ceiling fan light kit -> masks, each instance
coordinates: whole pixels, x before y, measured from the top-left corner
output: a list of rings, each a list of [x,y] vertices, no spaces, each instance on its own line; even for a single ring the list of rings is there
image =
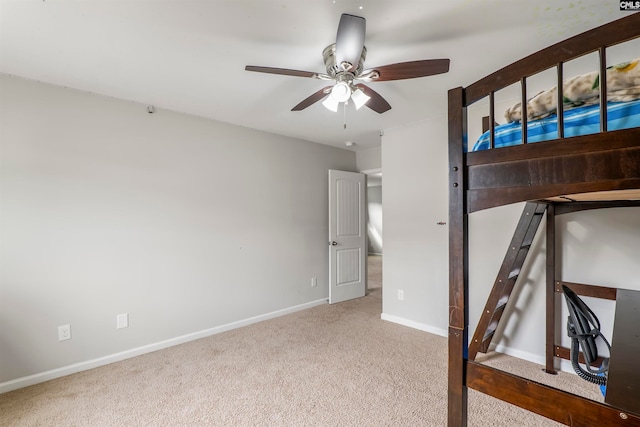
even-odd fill
[[[371,97],[365,94],[363,90],[357,88],[351,93],[351,98],[354,102],[356,109],[359,109],[368,102],[371,98]]]
[[[328,46],[322,51],[327,74],[278,68],[255,66],[246,66],[244,70],[258,72],[312,78],[336,82],[332,85],[321,89],[308,97],[292,108],[292,111],[300,111],[323,99],[322,104],[331,111],[337,112],[340,103],[347,103],[351,97],[357,110],[365,105],[374,111],[381,114],[391,109],[390,104],[379,94],[364,84],[356,81],[375,82],[408,79],[428,76],[448,72],[449,68],[449,59],[420,60],[386,65],[365,70],[364,66],[367,50],[364,44],[366,23],[364,18],[347,14],[342,14],[339,24],[336,39],[336,43]]]
[[[324,101],[322,103],[327,109],[331,111],[336,112],[338,111],[339,102],[334,98],[330,95],[331,96],[326,97]]]
[[[331,90],[330,97],[334,98],[338,102],[344,102],[348,100],[351,94],[351,87],[345,82],[342,81],[335,84]]]

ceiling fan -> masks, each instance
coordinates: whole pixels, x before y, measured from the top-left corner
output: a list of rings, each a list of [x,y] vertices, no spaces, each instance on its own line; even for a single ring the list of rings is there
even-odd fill
[[[416,78],[445,73],[449,70],[449,59],[436,59],[405,62],[364,69],[364,63],[367,51],[364,45],[365,33],[365,18],[342,13],[339,24],[335,43],[330,45],[323,50],[323,56],[327,74],[306,71],[247,65],[244,70],[258,72],[312,78],[336,82],[329,86],[322,88],[293,107],[291,111],[300,111],[323,99],[323,105],[333,111],[337,111],[339,104],[352,99],[357,109],[364,105],[379,113],[383,113],[391,109],[390,104],[379,94],[361,82],[387,81]]]

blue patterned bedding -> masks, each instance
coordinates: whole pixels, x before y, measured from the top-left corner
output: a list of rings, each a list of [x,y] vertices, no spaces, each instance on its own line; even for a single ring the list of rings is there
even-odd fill
[[[565,137],[590,134],[600,132],[600,116],[599,105],[595,104],[572,109],[564,112],[564,127]],[[609,102],[607,112],[608,131],[636,127],[640,127],[640,99],[627,102]],[[557,139],[557,116],[554,114],[542,119],[527,122],[527,142],[531,143]],[[522,128],[520,121],[501,125],[495,126],[495,148],[499,148],[514,145],[522,144],[521,132]],[[489,149],[490,145],[488,130],[478,140],[473,147],[472,151],[477,151]]]

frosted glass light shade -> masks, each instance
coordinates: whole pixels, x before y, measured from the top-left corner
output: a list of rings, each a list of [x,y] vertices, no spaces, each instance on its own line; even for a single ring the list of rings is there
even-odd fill
[[[325,107],[331,111],[336,112],[337,112],[338,108],[339,102],[336,100],[330,95],[325,98],[325,99],[322,103]]]
[[[352,93],[351,97],[354,102],[356,109],[359,109],[364,105],[370,100],[370,96],[366,95],[362,90],[358,88]]]
[[[348,100],[351,95],[351,90],[348,84],[344,82],[338,82],[333,87],[331,91],[330,97],[334,98],[338,102],[344,102]]]

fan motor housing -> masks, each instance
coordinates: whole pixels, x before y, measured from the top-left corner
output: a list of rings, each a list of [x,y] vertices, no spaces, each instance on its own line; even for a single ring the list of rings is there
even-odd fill
[[[357,65],[349,70],[345,70],[341,65],[336,63],[335,52],[336,47],[335,43],[326,47],[323,51],[323,57],[327,72],[327,74],[334,78],[343,73],[349,73],[356,77],[362,73],[366,56],[366,47],[363,46],[362,53],[359,60]]]

